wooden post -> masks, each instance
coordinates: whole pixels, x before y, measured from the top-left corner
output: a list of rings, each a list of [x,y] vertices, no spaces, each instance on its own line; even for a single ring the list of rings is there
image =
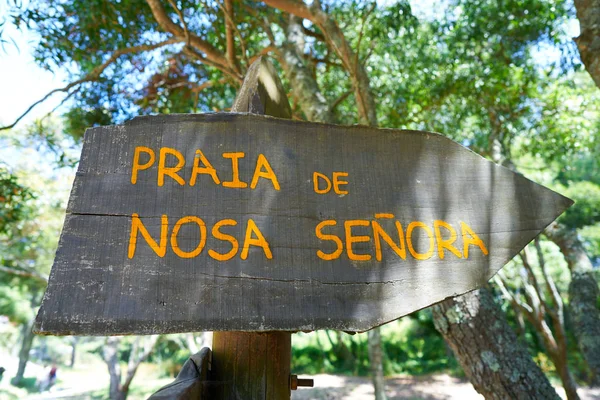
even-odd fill
[[[291,332],[254,333],[250,332],[214,332],[211,387],[213,392],[211,398],[220,400],[231,399],[267,399],[271,400],[290,399]],[[291,109],[281,82],[272,64],[267,60],[259,58],[249,69],[232,108],[232,112],[244,112],[269,115],[281,118],[291,118]]]
[[[230,399],[290,399],[290,389],[291,333],[287,332],[257,333],[247,332],[215,332],[213,338],[213,349],[212,372],[210,386],[215,390],[210,398],[219,400]]]

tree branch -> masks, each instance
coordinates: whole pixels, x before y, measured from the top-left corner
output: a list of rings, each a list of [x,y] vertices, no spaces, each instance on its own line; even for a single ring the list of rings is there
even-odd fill
[[[231,68],[239,70],[236,62],[235,51],[234,34],[233,30],[234,26],[233,19],[233,4],[232,0],[225,0],[225,7],[221,6],[220,2],[217,0],[217,2],[222,9],[225,16],[226,22],[225,26],[226,28],[226,52],[228,61]]]
[[[37,272],[33,271],[29,271],[17,269],[0,265],[0,271],[6,273],[17,276],[28,278],[32,278],[41,282],[42,282],[46,285],[48,281],[48,277]]]
[[[241,50],[242,52],[242,56],[244,60],[248,66],[250,65],[247,54],[247,50],[244,39],[241,33],[237,27],[233,18],[233,4],[231,10],[231,15],[227,15],[226,17],[229,21],[231,24],[233,30],[238,37],[240,41]],[[220,3],[217,2],[221,8],[222,7]],[[239,68],[238,62],[238,67]]]
[[[540,267],[545,283],[547,289],[550,294],[552,301],[553,305],[556,309],[551,309],[548,307],[550,313],[553,318],[558,319],[560,324],[564,326],[564,305],[562,299],[553,279],[548,275],[545,266],[545,258],[544,258],[539,239],[539,237],[534,240],[534,245],[536,249]]]
[[[231,70],[228,66],[228,62],[225,56],[211,44],[192,33],[189,33],[190,45],[192,47],[204,54],[203,58],[211,63],[211,65],[231,75],[240,75],[237,71]],[[185,34],[184,30],[170,19],[160,0],[146,0],[156,20],[162,29],[180,39],[185,39]],[[240,79],[243,77],[239,76],[237,77]]]
[[[495,277],[495,281],[498,286],[506,299],[508,300],[518,308],[530,320],[532,319],[534,314],[534,310],[527,304],[518,299],[513,293],[508,290],[505,283],[505,279],[504,275],[499,272]]]
[[[129,357],[127,365],[127,377],[132,374],[131,373],[131,372],[135,367],[137,359],[137,355],[139,346],[139,344],[141,337],[137,335],[134,340],[131,346]]]
[[[31,111],[35,107],[46,100],[55,93],[66,92],[68,93],[71,89],[83,83],[97,80],[104,71],[119,58],[123,55],[153,50],[171,44],[181,42],[181,40],[176,38],[173,38],[154,44],[135,46],[123,49],[117,50],[102,64],[94,68],[86,75],[84,77],[74,81],[61,88],[54,89],[49,92],[39,100],[35,102],[10,125],[0,127],[1,130],[11,129]]]
[[[352,91],[347,91],[334,101],[330,107],[330,112],[333,113],[334,113],[336,108],[345,100],[352,94]]]
[[[361,43],[364,33],[364,29],[367,21],[370,16],[375,9],[376,5],[374,2],[363,18],[356,48],[355,60],[355,64],[358,65],[360,58],[359,60],[360,48]]]
[[[308,20],[318,25],[313,20],[316,18],[306,4],[300,1],[292,0],[268,0],[264,2],[268,5],[286,12]]]
[[[197,112],[197,108],[200,92],[204,90],[205,89],[212,87],[215,83],[212,81],[207,81],[194,87],[190,90],[196,94],[196,96],[194,99],[194,104],[193,109],[195,114]],[[216,83],[222,84],[226,83],[227,79],[226,78],[222,78]]]
[[[250,65],[260,57],[264,56],[272,52],[273,52],[277,53],[279,49],[275,46],[274,45],[263,48],[258,54],[257,54],[251,57],[248,63]]]
[[[218,69],[226,75],[232,78],[235,82],[240,83],[243,81],[243,77],[239,74],[233,71],[228,68],[223,68],[221,65],[213,63],[213,62],[205,57],[200,53],[191,47],[184,47],[182,51],[185,54],[190,57],[198,60],[202,63],[207,65],[212,66]]]
[[[130,358],[128,364],[127,375],[123,384],[122,385],[122,390],[126,393],[131,383],[140,364],[146,360],[152,352],[158,342],[162,337],[161,335],[152,335],[145,341],[142,353],[138,356],[137,351],[138,346],[139,348],[139,342],[140,338],[138,337],[134,343],[134,345],[130,354]]]
[[[528,279],[532,284],[535,291],[540,300],[540,301],[544,301],[544,297],[541,289],[537,279],[529,262],[528,251],[526,246],[519,255],[522,261],[524,267],[527,272]]]
[[[356,62],[356,56],[336,22],[329,18],[329,15],[322,10],[319,2],[313,0],[313,5],[309,8],[305,3],[294,0],[263,0],[268,5],[274,7],[280,10],[308,20],[317,26],[323,33],[327,43],[332,47],[342,62],[344,69],[348,72],[353,86],[357,104],[359,119],[362,123],[373,126],[377,124],[376,112],[374,99],[371,93],[369,79],[365,69],[361,64]]]
[[[185,41],[187,46],[191,45],[190,44],[190,37],[186,21],[185,20],[182,12],[176,5],[174,0],[168,0],[169,4],[170,4],[177,14],[183,26],[185,37]]]
[[[313,37],[321,41],[325,41],[325,37],[320,33],[315,32],[303,26],[302,25],[303,33],[307,36]]]
[[[558,290],[552,278],[547,274],[546,267],[545,259],[540,243],[539,236],[534,241],[534,245],[536,249],[540,267],[547,289],[551,295],[552,301],[553,299],[554,306],[562,308],[562,299]]]
[[[318,58],[312,55],[308,54],[304,56],[309,59],[311,61],[315,63],[321,63],[329,66],[342,67],[343,69],[343,65],[340,64],[329,60],[327,57],[323,58]]]

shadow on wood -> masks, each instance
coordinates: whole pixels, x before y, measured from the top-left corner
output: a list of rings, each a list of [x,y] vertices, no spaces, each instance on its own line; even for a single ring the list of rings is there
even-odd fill
[[[211,399],[290,399],[291,332],[254,333],[249,332],[214,332],[213,341],[213,357],[211,387]],[[251,65],[232,107],[232,112],[245,112],[268,115],[281,118],[291,118],[291,109],[281,82],[272,64],[262,57]]]

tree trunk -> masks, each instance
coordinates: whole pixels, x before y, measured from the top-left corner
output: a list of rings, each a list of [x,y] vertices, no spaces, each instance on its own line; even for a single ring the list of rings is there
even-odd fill
[[[319,89],[316,81],[313,77],[310,70],[305,64],[301,56],[304,43],[301,21],[297,16],[290,15],[287,28],[287,41],[283,44],[280,54],[280,59],[287,78],[292,82],[292,92],[299,102],[300,106],[306,117],[309,121],[333,123],[333,116],[329,109],[329,105]]]
[[[27,323],[22,325],[21,332],[22,341],[21,342],[21,347],[19,353],[19,361],[18,368],[17,372],[15,376],[11,381],[12,384],[16,386],[20,384],[24,376],[26,366],[29,359],[29,355],[35,335],[32,333],[32,329],[35,318]]]
[[[557,332],[563,328],[555,326],[555,333],[553,333],[545,321],[546,311],[537,317],[537,320],[531,321],[540,334],[546,348],[548,354],[554,365],[563,385],[568,400],[580,400],[577,391],[577,386],[573,377],[568,367],[567,354],[567,344],[564,336],[562,336],[562,332]]]
[[[600,311],[597,305],[599,293],[598,284],[594,276],[591,262],[580,241],[575,230],[555,222],[545,229],[546,236],[560,247],[571,272],[571,282],[569,286],[569,309],[575,335],[581,351],[590,369],[591,375],[591,385],[600,387]]]
[[[342,332],[338,331],[335,331],[337,341],[332,349],[336,355],[342,362],[342,368],[345,370],[354,370],[356,359],[354,355],[343,340]],[[333,343],[330,338],[330,340],[333,346]]]
[[[72,347],[70,361],[69,367],[73,368],[76,360],[76,349],[80,338],[76,336],[73,336],[71,339],[71,345]]]
[[[133,345],[132,345],[128,362],[127,370],[124,382],[120,386],[120,392],[124,394],[123,400],[126,398],[132,381],[140,364],[148,358],[161,337],[157,335],[146,337],[137,337]],[[140,351],[140,341],[144,341],[143,346]]]
[[[378,327],[368,331],[368,350],[371,374],[373,382],[376,400],[386,400],[384,375],[383,368],[383,355],[381,343],[381,332],[379,327]]]
[[[534,363],[526,348],[520,344],[501,310],[495,303],[489,289],[483,288],[459,297],[448,299],[433,307],[435,326],[449,344],[462,367],[476,390],[488,399],[559,399],[554,389],[538,366]]]
[[[110,400],[125,400],[128,395],[121,392],[121,374],[118,353],[118,349],[120,342],[120,337],[109,337],[106,341],[103,351],[103,357],[107,365],[110,378],[109,393]]]
[[[266,4],[285,12],[310,21],[320,29],[326,40],[342,62],[343,67],[348,73],[353,88],[356,101],[359,120],[361,124],[372,126],[377,126],[376,104],[370,88],[370,80],[363,62],[354,51],[352,47],[335,21],[327,12],[323,10],[320,2],[313,2],[310,7],[303,2],[274,0],[264,0]]]
[[[565,356],[561,361],[552,360],[555,366],[558,374],[563,384],[564,389],[568,400],[579,400],[580,398],[577,392],[577,386],[573,377],[568,367],[567,360]]]
[[[113,337],[107,338],[103,351],[102,356],[107,365],[110,377],[109,395],[111,400],[126,400],[131,383],[140,364],[148,358],[161,336],[141,337],[137,337],[131,347],[129,357],[124,383],[120,382],[122,377],[119,356],[119,346],[121,342],[121,337]],[[144,344],[140,351],[140,341],[144,340]]]
[[[112,391],[110,395],[110,400],[126,400],[128,395],[128,393],[121,390],[118,390],[113,393]]]
[[[580,36],[575,39],[581,56],[581,59],[586,69],[591,76],[598,87],[600,88],[600,0],[575,0],[575,4],[577,12],[577,17],[580,23]]]

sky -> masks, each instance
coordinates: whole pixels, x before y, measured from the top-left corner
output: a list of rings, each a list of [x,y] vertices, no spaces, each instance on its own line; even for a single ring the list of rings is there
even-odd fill
[[[34,102],[42,97],[51,90],[63,86],[67,78],[66,74],[61,71],[53,73],[44,70],[36,65],[32,54],[33,46],[37,41],[36,36],[29,32],[20,32],[8,22],[2,35],[15,41],[16,45],[9,41],[4,44],[4,48],[0,47],[0,121],[2,125],[10,124]],[[61,94],[57,94],[35,108],[23,122],[30,121],[45,115],[58,105],[64,96]],[[20,122],[19,126],[26,125]]]
[[[62,72],[52,73],[44,70],[36,65],[32,54],[34,45],[37,41],[36,36],[29,32],[20,32],[7,22],[3,36],[15,40],[4,44],[4,48],[0,47],[0,126],[10,124],[33,103],[47,94],[50,90],[63,86],[67,78],[66,73]],[[55,187],[57,193],[50,197],[54,200],[58,200],[65,205],[74,173],[74,168],[48,168],[48,165],[53,165],[54,156],[34,148],[19,149],[9,145],[6,140],[2,140],[2,131],[0,131],[0,163],[5,163],[14,171],[23,171],[20,175],[23,183],[30,187],[35,186],[35,182],[28,181],[40,176],[57,181]],[[14,129],[23,129],[28,123],[49,113],[60,103],[65,95],[58,93],[34,108]],[[4,10],[0,4],[0,14]]]

